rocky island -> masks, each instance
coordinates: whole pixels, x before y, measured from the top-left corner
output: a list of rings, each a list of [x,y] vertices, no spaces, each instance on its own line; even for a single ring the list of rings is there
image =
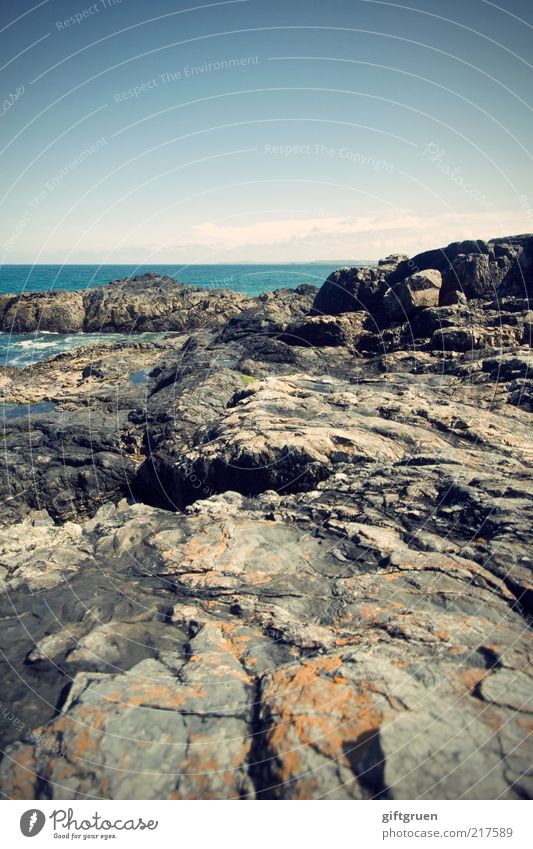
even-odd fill
[[[6,797],[25,799],[467,799],[531,799],[531,736],[533,705],[530,628],[533,603],[531,579],[533,355],[533,235],[454,243],[413,257],[391,255],[374,267],[338,269],[319,289],[305,284],[252,298],[230,291],[199,289],[153,274],[84,291],[0,296],[1,331],[120,332],[131,335],[121,342],[99,342],[22,369],[0,368],[0,387],[5,407],[0,470],[0,539],[3,757],[0,767],[0,790]],[[135,338],[143,330],[162,334],[152,342]]]

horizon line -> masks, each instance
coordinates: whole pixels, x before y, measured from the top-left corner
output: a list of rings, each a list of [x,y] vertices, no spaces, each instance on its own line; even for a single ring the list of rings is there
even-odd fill
[[[0,269],[7,267],[33,267],[60,266],[65,268],[83,265],[91,267],[121,266],[128,267],[134,266],[141,267],[149,267],[178,266],[184,268],[198,266],[211,266],[262,265],[272,266],[297,265],[314,265],[336,263],[354,262],[368,264],[377,264],[378,259],[340,258],[331,259],[305,260],[291,260],[274,262],[243,260],[232,262],[207,262],[203,263],[197,262],[171,262],[149,263],[130,261],[97,263],[91,262],[72,262],[68,263],[52,262],[35,263],[31,262],[4,263],[0,265]]]

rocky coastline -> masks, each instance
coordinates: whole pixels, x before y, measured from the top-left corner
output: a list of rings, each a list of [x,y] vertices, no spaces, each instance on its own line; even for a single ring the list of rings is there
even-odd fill
[[[340,268],[319,288],[304,284],[251,298],[232,291],[199,289],[153,274],[83,291],[0,296],[0,331],[130,333],[127,340],[89,345],[26,368],[0,368],[0,391],[5,408],[0,465],[0,640],[4,686],[0,790],[7,798],[508,799],[531,798],[532,646],[533,589],[531,584],[533,355],[533,234],[458,243],[413,256],[391,255],[372,268]],[[138,341],[136,332],[168,333],[156,341]]]

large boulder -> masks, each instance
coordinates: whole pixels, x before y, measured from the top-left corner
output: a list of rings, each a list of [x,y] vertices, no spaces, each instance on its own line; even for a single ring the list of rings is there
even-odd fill
[[[438,307],[440,290],[442,283],[441,273],[434,269],[429,269],[423,272],[416,273],[390,288],[386,293],[383,300],[383,312],[389,320],[403,322],[411,318],[416,312],[428,307]]]
[[[386,279],[389,272],[387,266],[383,268],[376,267],[368,268],[341,268],[331,274],[320,289],[314,300],[312,313],[316,315],[326,314],[332,315],[363,310],[373,313],[381,305],[386,289]]]
[[[455,305],[447,307],[438,307],[426,308],[415,314],[409,324],[409,332],[414,339],[430,338],[436,330],[457,325],[459,323],[468,322],[469,316],[466,309],[462,315],[458,306]]]

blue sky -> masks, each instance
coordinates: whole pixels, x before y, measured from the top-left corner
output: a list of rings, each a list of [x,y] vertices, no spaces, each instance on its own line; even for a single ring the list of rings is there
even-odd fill
[[[242,0],[222,3],[125,0],[43,0],[3,0],[0,21],[2,98],[1,117],[0,256],[2,263],[299,261],[336,258],[376,258],[393,251],[412,252],[463,238],[533,231],[533,178],[531,142],[533,119],[533,10],[526,0],[447,0],[411,0],[414,5],[368,0]]]

